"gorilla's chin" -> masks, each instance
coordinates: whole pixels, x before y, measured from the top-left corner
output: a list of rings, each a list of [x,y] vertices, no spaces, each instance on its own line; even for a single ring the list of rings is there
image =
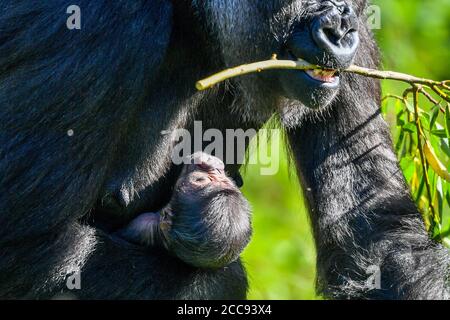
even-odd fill
[[[334,99],[339,89],[340,79],[338,74],[326,73],[320,75],[315,71],[288,70],[279,75],[284,97],[291,99],[298,100],[305,106],[312,109],[317,109],[325,107]]]

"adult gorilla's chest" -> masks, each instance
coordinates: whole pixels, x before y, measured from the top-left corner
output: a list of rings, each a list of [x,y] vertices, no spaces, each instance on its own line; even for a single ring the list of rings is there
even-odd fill
[[[170,159],[171,147],[170,135],[160,134],[169,128],[166,121],[146,121],[147,117],[143,117],[130,126],[126,139],[121,146],[117,157],[109,169],[105,183],[100,193],[96,209],[97,220],[101,219],[103,225],[114,227],[121,225],[139,213],[147,211],[157,211],[169,201],[174,184],[179,173],[178,167],[173,164]],[[177,125],[184,125],[182,122]]]

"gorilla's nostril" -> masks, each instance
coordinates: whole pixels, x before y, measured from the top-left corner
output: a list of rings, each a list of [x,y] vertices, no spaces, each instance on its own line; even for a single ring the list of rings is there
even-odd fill
[[[334,29],[327,28],[323,29],[324,33],[331,42],[335,44],[338,44],[339,42],[347,33],[340,29]]]
[[[358,23],[356,15],[350,7],[346,6],[346,8],[341,11],[338,8],[334,7],[324,14],[316,19],[316,29],[318,30],[313,30],[313,32],[317,32],[322,30],[329,38],[329,40],[333,40],[337,41],[341,39],[346,35],[351,32],[357,31],[358,27]]]

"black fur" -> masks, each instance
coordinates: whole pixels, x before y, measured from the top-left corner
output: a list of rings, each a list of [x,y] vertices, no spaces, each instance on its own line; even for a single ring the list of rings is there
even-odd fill
[[[66,8],[73,3],[66,0],[3,0],[0,6],[0,298],[52,298],[67,291],[66,278],[81,269],[81,290],[70,292],[78,298],[200,298],[245,298],[247,287],[245,272],[240,260],[216,271],[191,267],[161,251],[136,246],[111,236],[111,232],[124,225],[141,212],[156,212],[168,202],[180,168],[171,164],[170,156],[171,139],[160,131],[183,127],[192,129],[193,120],[203,120],[203,128],[259,128],[272,114],[279,112],[284,125],[289,131],[290,141],[310,202],[312,220],[318,248],[319,287],[327,297],[376,298],[448,298],[448,252],[429,240],[418,213],[411,200],[393,154],[387,128],[378,111],[379,89],[375,82],[348,76],[343,79],[343,88],[330,106],[319,111],[309,110],[296,101],[280,98],[276,72],[233,80],[205,93],[195,92],[195,80],[231,65],[269,58],[288,37],[295,23],[308,20],[320,0],[265,0],[250,2],[237,0],[185,1],[153,0],[77,1],[82,11],[82,30],[66,29]],[[364,66],[375,66],[377,62],[376,48],[369,33],[362,27],[357,63]],[[380,264],[383,290],[368,291],[364,286],[365,266]],[[366,1],[349,1],[361,18]],[[226,169],[233,176],[240,165],[228,165]]]
[[[203,63],[208,45],[189,39],[201,39],[202,35],[196,35],[193,15],[180,6],[175,13],[170,2],[165,0],[119,1],[77,1],[82,10],[82,30],[69,31],[66,27],[66,8],[72,3],[68,1],[7,1],[0,3],[0,119],[0,189],[1,193],[0,232],[0,298],[51,298],[66,290],[66,277],[81,269],[82,290],[71,292],[78,298],[196,298],[200,299],[245,298],[247,286],[245,273],[239,261],[218,270],[200,269],[188,266],[164,252],[134,246],[111,237],[109,231],[79,222],[86,216],[105,225],[101,219],[120,224],[146,209],[155,211],[167,203],[179,169],[169,165],[169,137],[159,135],[162,130],[186,126],[195,106],[206,103],[207,94],[190,99],[195,92],[194,81],[213,69]],[[74,134],[71,138],[65,133],[72,129]],[[215,118],[226,117],[224,111]]]

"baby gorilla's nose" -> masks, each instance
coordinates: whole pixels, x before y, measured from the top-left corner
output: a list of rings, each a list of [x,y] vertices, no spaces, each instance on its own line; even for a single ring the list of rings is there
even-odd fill
[[[218,158],[203,152],[197,152],[190,156],[189,163],[194,165],[199,168],[205,171],[209,171],[218,170],[221,172],[223,172],[225,168],[223,161]]]

